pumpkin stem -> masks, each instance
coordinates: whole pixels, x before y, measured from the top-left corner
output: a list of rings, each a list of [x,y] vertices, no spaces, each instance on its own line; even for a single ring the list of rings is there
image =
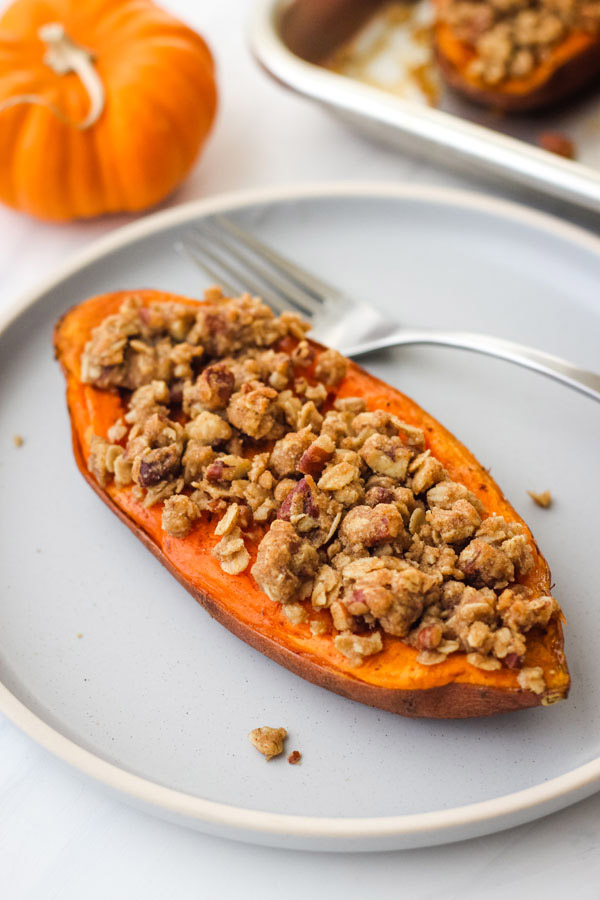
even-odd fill
[[[91,127],[98,119],[103,109],[105,97],[104,86],[93,65],[93,56],[91,52],[77,44],[69,37],[61,23],[50,23],[41,27],[38,33],[40,38],[46,43],[48,48],[43,61],[58,74],[62,75],[74,72],[78,75],[88,95],[90,102],[88,114],[82,122],[78,123],[77,127],[81,130]]]
[[[64,123],[79,130],[86,130],[95,124],[104,109],[105,101],[104,86],[93,64],[93,55],[90,51],[74,42],[66,32],[63,25],[59,23],[49,23],[42,26],[38,32],[39,38],[47,44],[47,50],[43,60],[57,75],[65,75],[75,71],[88,95],[90,104],[86,117],[81,122],[75,122],[68,117],[53,103],[43,96],[24,94],[10,97],[0,104],[0,112],[12,106],[27,103],[46,106]]]

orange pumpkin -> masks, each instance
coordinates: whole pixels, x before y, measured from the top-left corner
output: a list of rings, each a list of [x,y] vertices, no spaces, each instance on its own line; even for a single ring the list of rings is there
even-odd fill
[[[0,19],[0,201],[45,220],[62,221],[120,211],[138,211],[158,202],[176,187],[189,171],[213,123],[217,102],[212,55],[199,35],[147,0],[16,0]]]

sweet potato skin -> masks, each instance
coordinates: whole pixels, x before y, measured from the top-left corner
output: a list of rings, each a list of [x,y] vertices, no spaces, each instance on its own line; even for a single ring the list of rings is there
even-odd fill
[[[583,32],[575,32],[553,50],[548,59],[526,78],[509,80],[494,88],[468,76],[466,72],[468,64],[474,57],[474,51],[456,38],[447,23],[438,22],[434,29],[434,45],[436,60],[446,81],[451,87],[477,104],[508,113],[522,113],[540,110],[556,105],[574,95],[600,75],[600,39]]]
[[[235,577],[223,575],[209,551],[218,538],[213,538],[214,524],[202,520],[188,538],[180,540],[162,534],[159,509],[146,509],[134,499],[129,488],[101,487],[87,470],[88,428],[102,435],[122,410],[120,396],[79,382],[79,357],[92,328],[120,305],[127,292],[95,298],[71,310],[59,321],[55,333],[55,350],[67,379],[67,401],[70,415],[74,455],[82,475],[99,496],[208,612],[238,637],[303,678],[353,700],[410,717],[461,718],[490,715],[554,702],[568,694],[569,677],[564,658],[561,622],[555,620],[544,635],[529,635],[526,665],[542,665],[549,689],[542,696],[519,688],[514,671],[505,669],[486,673],[467,664],[464,654],[455,654],[447,662],[431,668],[416,663],[416,651],[398,639],[384,636],[384,651],[354,668],[334,650],[331,635],[313,636],[306,625],[290,625],[279,608],[261,593],[247,573]],[[351,363],[349,374],[341,386],[339,396],[364,395],[372,407],[389,408],[410,423],[424,428],[432,451],[446,462],[452,476],[463,481],[479,495],[488,509],[519,519],[488,474],[459,442],[409,399]],[[524,582],[543,592],[549,590],[550,578],[548,567],[532,539],[537,563]],[[146,291],[135,293],[146,302],[157,299],[196,303],[179,297]]]

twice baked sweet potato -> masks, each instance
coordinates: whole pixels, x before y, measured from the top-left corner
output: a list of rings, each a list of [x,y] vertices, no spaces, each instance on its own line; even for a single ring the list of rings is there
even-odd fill
[[[600,12],[593,5],[576,2],[567,7],[544,0],[537,0],[533,5],[515,2],[507,4],[495,3],[491,0],[436,0],[437,17],[434,29],[434,44],[437,61],[446,80],[453,88],[478,104],[508,112],[527,112],[552,106],[574,95],[600,75]]]
[[[225,574],[215,550],[220,534],[215,534],[217,501],[211,501],[180,538],[165,531],[162,502],[149,503],[139,485],[157,483],[150,451],[166,459],[168,447],[145,452],[146,469],[138,466],[137,483],[120,485],[92,464],[92,442],[105,440],[117,421],[122,431],[130,388],[110,381],[112,366],[98,367],[93,380],[87,370],[82,375],[82,355],[95,329],[118,311],[131,294],[120,292],[93,298],[70,310],[57,324],[54,339],[56,354],[65,374],[74,453],[80,472],[99,496],[208,612],[240,638],[305,679],[351,699],[400,714],[415,717],[458,718],[480,716],[552,703],[567,696],[570,680],[563,652],[561,617],[558,608],[546,624],[528,629],[525,652],[521,660],[487,670],[469,663],[466,652],[453,652],[433,666],[419,662],[419,648],[384,629],[380,652],[357,661],[340,653],[332,635],[330,611],[322,608],[313,615],[324,627],[312,628],[305,615],[294,620],[256,584],[249,566],[237,574]],[[531,598],[543,598],[550,592],[550,571],[531,534],[488,473],[456,438],[410,399],[350,362],[342,375],[333,372],[323,410],[344,398],[363,398],[368,410],[388,413],[424,433],[427,448],[420,458],[440,460],[448,479],[466,488],[483,517],[502,516],[508,524],[521,523],[531,567],[518,580]],[[274,349],[300,347],[298,366],[305,366],[302,390],[325,358],[319,345],[287,336]],[[135,292],[140,317],[147,321],[150,309],[161,310],[160,304],[178,303],[180,309],[202,310],[204,303],[153,291]],[[207,377],[203,378],[202,410],[218,407],[225,376],[213,363],[210,367],[216,393],[207,393]],[[253,525],[246,525],[245,550],[253,563],[269,522],[260,523],[257,516]],[[223,470],[233,456],[213,455],[206,471],[226,491]],[[238,452],[252,458],[264,447],[257,436],[245,439],[241,427],[236,437]],[[218,316],[204,317],[204,327],[212,330],[204,344],[220,341]],[[279,528],[291,528],[290,500],[279,507]],[[520,676],[524,670],[538,672],[542,686],[527,687]],[[271,455],[271,468],[285,477],[290,466]],[[171,400],[179,404],[180,384],[172,382]],[[178,412],[171,412],[171,429],[178,430]],[[323,363],[324,378],[331,376],[336,360],[327,368]],[[232,404],[232,385],[227,386],[225,402]],[[123,442],[125,436],[113,430],[111,440]],[[190,350],[182,368],[194,365]],[[251,397],[252,388],[242,389],[239,396]],[[123,459],[122,449],[113,443],[114,452]],[[311,468],[304,459],[299,474]],[[273,372],[276,368],[280,357],[273,357]],[[358,556],[369,558],[363,546]],[[365,617],[365,629],[374,617]],[[122,345],[119,338],[110,350]],[[183,476],[176,489],[182,491]],[[106,339],[100,350],[106,353]]]

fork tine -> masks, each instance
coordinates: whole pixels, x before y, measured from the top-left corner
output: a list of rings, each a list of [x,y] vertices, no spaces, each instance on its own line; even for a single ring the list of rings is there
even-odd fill
[[[247,291],[262,298],[264,302],[278,312],[289,311],[289,305],[275,293],[262,285],[251,277],[246,272],[227,261],[209,245],[201,232],[196,228],[184,239],[187,246],[188,254],[212,277],[216,277],[233,295]],[[221,273],[226,273],[224,279]],[[227,286],[223,281],[228,281]]]
[[[215,215],[210,220],[217,223],[241,243],[271,263],[273,267],[290,278],[306,291],[310,292],[315,299],[321,304],[332,298],[340,296],[340,291],[285,257],[244,229],[236,222],[223,215]]]
[[[203,269],[212,280],[232,296],[239,291],[223,278],[222,274],[218,273],[210,266],[206,262],[194,248],[184,239],[175,243],[175,250],[182,255],[186,256],[193,264]]]
[[[314,298],[311,294],[300,288],[288,276],[283,277],[270,267],[268,268],[261,264],[267,261],[262,257],[249,254],[239,247],[240,241],[223,231],[217,222],[209,220],[196,226],[196,230],[209,234],[212,240],[222,250],[242,264],[265,284],[274,289],[304,314],[313,315],[320,311],[322,304]]]

